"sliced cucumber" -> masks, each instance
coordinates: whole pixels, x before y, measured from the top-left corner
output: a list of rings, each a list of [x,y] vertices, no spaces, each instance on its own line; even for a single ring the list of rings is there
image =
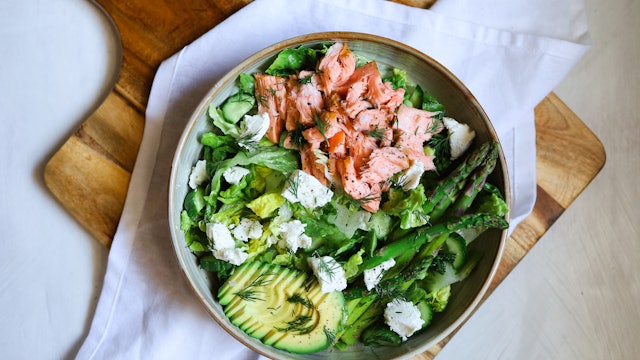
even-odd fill
[[[224,118],[229,122],[235,124],[254,107],[255,103],[255,97],[249,93],[239,92],[229,97],[222,105],[221,110]]]
[[[184,202],[184,208],[189,217],[195,222],[202,213],[202,209],[205,207],[206,203],[204,197],[204,191],[202,187],[199,187],[194,190],[189,191],[186,196]]]
[[[422,326],[423,329],[428,326],[431,322],[433,315],[434,310],[433,309],[431,305],[425,300],[418,302],[416,305],[420,312],[421,316],[421,317],[424,322]]]
[[[452,264],[455,269],[460,269],[464,265],[466,258],[467,251],[467,247],[466,240],[459,234],[454,232],[449,235],[445,242],[446,247],[448,252],[454,254],[455,257]]]
[[[324,350],[333,344],[333,339],[342,325],[346,306],[344,298],[341,292],[322,293],[320,286],[316,279],[296,270],[276,265],[259,262],[248,262],[238,267],[227,281],[223,284],[218,293],[220,303],[230,321],[251,336],[260,340],[267,345],[294,353],[310,353]]]

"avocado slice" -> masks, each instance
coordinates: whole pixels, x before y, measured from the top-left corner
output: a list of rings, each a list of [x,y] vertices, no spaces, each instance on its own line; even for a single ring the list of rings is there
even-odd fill
[[[320,285],[316,278],[298,270],[255,261],[245,263],[238,267],[218,291],[219,302],[224,308],[225,314],[231,322],[249,335],[275,348],[301,354],[323,351],[332,345],[336,334],[343,324],[346,305],[345,300],[341,292],[322,293]]]

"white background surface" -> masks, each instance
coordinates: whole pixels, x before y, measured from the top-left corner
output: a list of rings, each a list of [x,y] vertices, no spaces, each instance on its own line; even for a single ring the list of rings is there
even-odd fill
[[[640,204],[640,191],[635,181],[640,175],[640,132],[637,105],[640,94],[640,73],[637,63],[640,53],[640,2],[617,0],[602,2],[586,0],[593,47],[555,92],[600,137],[607,151],[607,163],[603,171],[514,270],[443,351],[438,359],[541,359],[639,359],[640,343],[635,339],[640,332]],[[73,357],[87,332],[104,275],[107,253],[50,195],[41,177],[46,162],[109,92],[118,64],[117,42],[108,22],[95,7],[83,0],[2,0],[0,8],[0,224],[0,359],[57,359]]]

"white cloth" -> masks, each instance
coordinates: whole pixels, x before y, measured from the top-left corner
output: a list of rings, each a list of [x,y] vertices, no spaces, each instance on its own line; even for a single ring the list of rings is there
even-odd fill
[[[88,336],[77,355],[78,359],[147,358],[160,359],[191,358],[246,359],[259,357],[221,329],[203,309],[180,273],[171,244],[167,216],[167,185],[172,157],[179,137],[187,120],[205,93],[222,75],[251,54],[277,41],[307,33],[322,31],[355,31],[376,34],[404,42],[435,58],[460,78],[481,103],[494,123],[507,155],[513,190],[512,225],[531,212],[535,198],[535,134],[533,109],[554,87],[590,47],[583,5],[581,0],[493,0],[480,2],[475,0],[439,0],[429,11],[378,0],[259,0],[251,3],[164,62],[156,74],[147,109],[144,135],[122,217],[110,253],[103,288]]]

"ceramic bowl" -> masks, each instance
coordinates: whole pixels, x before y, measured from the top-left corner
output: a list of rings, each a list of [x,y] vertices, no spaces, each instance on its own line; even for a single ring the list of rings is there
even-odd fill
[[[265,345],[244,333],[227,319],[215,296],[218,285],[215,280],[197,266],[196,258],[186,246],[183,233],[180,229],[180,214],[185,196],[188,190],[188,179],[192,167],[199,157],[202,149],[198,141],[199,136],[211,129],[207,119],[207,109],[210,103],[218,104],[238,90],[235,83],[240,73],[251,73],[264,69],[282,49],[303,45],[311,47],[318,44],[338,41],[347,43],[353,51],[369,59],[377,61],[380,68],[387,66],[406,70],[411,81],[420,85],[443,104],[447,115],[470,125],[476,132],[476,143],[498,139],[489,119],[476,99],[459,79],[432,58],[404,44],[384,38],[367,34],[343,32],[309,34],[283,41],[263,49],[242,62],[212,86],[189,120],[179,142],[172,165],[169,193],[169,221],[173,244],[179,264],[196,296],[214,320],[230,334],[248,347],[265,356],[276,359],[338,359],[342,360],[370,358],[384,359],[412,357],[436,345],[464,322],[477,306],[486,292],[497,269],[507,236],[507,230],[490,230],[470,245],[484,256],[471,276],[464,281],[453,285],[451,299],[445,311],[435,315],[430,326],[411,337],[400,346],[371,348],[357,344],[344,351],[335,350],[305,355],[292,354]],[[499,161],[489,180],[501,189],[509,205],[510,201],[509,181],[504,156],[501,150]]]

